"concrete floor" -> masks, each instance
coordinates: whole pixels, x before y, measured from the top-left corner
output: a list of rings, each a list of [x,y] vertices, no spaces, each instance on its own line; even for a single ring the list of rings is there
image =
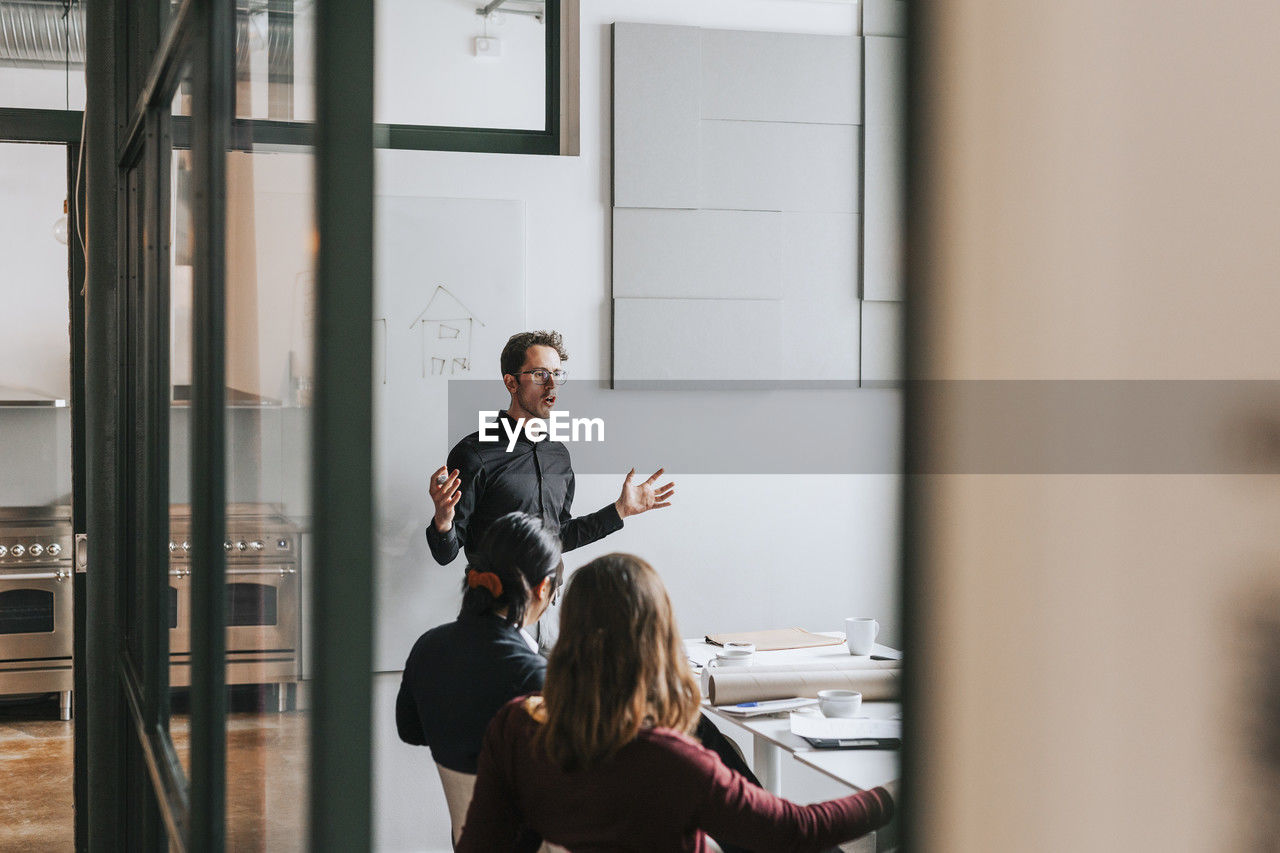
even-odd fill
[[[301,712],[277,713],[236,712],[228,715],[228,849],[286,851],[303,849],[307,769],[307,715]],[[58,721],[56,699],[0,706],[0,851],[73,851],[73,722]],[[175,747],[185,767],[188,761],[188,716],[175,714],[170,725]]]

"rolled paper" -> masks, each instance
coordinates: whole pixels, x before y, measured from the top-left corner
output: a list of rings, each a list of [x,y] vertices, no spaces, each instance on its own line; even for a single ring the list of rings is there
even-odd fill
[[[775,672],[868,670],[901,670],[901,660],[875,660],[865,656],[842,656],[820,661],[808,660],[802,663],[784,664],[764,664],[735,668],[734,672],[742,672],[746,671],[766,673]]]
[[[712,705],[727,705],[745,702],[797,697],[816,698],[819,690],[846,689],[861,692],[865,701],[896,701],[900,696],[901,669],[869,669],[811,668],[807,666],[803,669],[792,667],[737,667],[712,669],[708,680],[708,697]]]

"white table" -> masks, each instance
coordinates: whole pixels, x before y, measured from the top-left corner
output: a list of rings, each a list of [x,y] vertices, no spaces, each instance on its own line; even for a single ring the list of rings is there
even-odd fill
[[[798,761],[856,790],[865,790],[898,779],[900,774],[899,753],[895,750],[817,750],[790,732],[789,713],[772,716],[744,717],[725,713],[705,703],[702,711],[741,728],[753,735],[753,770],[763,786],[775,794],[780,794],[781,758],[788,753]],[[842,644],[805,649],[757,652],[755,665],[803,665],[849,659],[847,648]],[[719,648],[698,640],[685,640],[689,659],[703,667],[715,655]],[[901,704],[896,702],[863,702],[862,715],[875,718],[891,718],[901,713]],[[876,643],[871,654],[896,657],[899,652]]]

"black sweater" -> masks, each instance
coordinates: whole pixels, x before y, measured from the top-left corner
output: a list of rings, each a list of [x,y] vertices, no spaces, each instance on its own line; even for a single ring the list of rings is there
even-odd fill
[[[420,637],[408,656],[396,705],[396,719],[399,736],[406,743],[429,746],[435,762],[462,773],[475,773],[485,730],[495,714],[509,699],[542,690],[546,661],[529,647],[517,628],[507,625],[495,615],[465,617],[429,630]]]

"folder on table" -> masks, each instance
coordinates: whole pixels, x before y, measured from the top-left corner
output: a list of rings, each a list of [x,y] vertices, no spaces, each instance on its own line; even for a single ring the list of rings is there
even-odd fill
[[[785,628],[746,632],[706,634],[705,641],[713,645],[722,646],[726,643],[753,643],[757,652],[816,647],[832,645],[840,645],[845,642],[842,636],[831,636],[810,632],[800,628]]]

